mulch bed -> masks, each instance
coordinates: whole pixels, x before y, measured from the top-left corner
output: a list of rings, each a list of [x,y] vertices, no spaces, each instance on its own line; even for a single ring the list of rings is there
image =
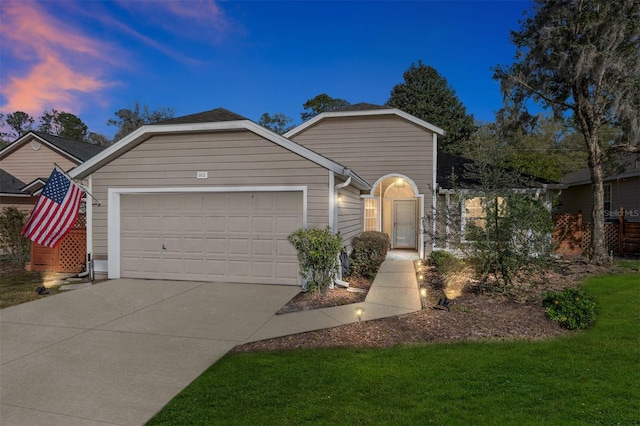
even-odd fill
[[[565,335],[572,333],[546,318],[541,303],[543,293],[576,286],[588,275],[613,272],[615,268],[594,266],[581,259],[560,262],[557,270],[548,272],[534,287],[522,286],[511,297],[466,292],[451,301],[450,310],[435,308],[441,295],[436,288],[430,289],[425,309],[409,314],[352,324],[245,344],[235,347],[230,353],[333,347],[377,348],[401,345],[469,341],[537,340]],[[309,309],[326,306],[317,298],[298,295],[291,303],[299,309]],[[431,270],[426,277],[426,281],[437,282],[437,278]],[[338,298],[338,293],[332,297]]]

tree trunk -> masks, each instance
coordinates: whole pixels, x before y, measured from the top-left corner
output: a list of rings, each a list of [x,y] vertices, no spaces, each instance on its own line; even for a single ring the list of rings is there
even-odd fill
[[[606,250],[605,237],[604,206],[604,190],[603,183],[604,177],[603,173],[602,160],[603,156],[598,143],[598,138],[597,134],[592,134],[587,137],[587,144],[589,148],[589,156],[588,163],[591,175],[592,189],[592,200],[591,223],[592,228],[591,237],[590,253],[592,262],[599,264],[603,264],[607,262],[608,258]]]

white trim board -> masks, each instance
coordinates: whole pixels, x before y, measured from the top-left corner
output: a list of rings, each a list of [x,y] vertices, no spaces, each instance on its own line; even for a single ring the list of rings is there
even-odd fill
[[[120,237],[121,231],[120,227],[121,221],[121,215],[120,196],[124,194],[140,194],[203,193],[258,192],[302,192],[303,198],[303,221],[302,225],[303,229],[307,229],[307,211],[308,207],[307,194],[308,191],[307,186],[237,186],[233,187],[158,187],[128,188],[108,188],[107,235],[108,253],[107,270],[109,279],[113,279],[120,278],[120,264],[121,256]]]

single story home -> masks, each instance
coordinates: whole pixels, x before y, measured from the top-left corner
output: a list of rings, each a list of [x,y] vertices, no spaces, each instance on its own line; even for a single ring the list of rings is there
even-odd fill
[[[606,222],[615,222],[619,220],[622,213],[624,221],[631,222],[640,222],[640,159],[637,154],[623,154],[616,157],[616,161],[606,167],[606,176],[604,180],[604,213]],[[556,213],[562,213],[575,214],[581,210],[585,223],[591,223],[592,197],[592,188],[590,172],[588,168],[584,168],[561,178],[561,182],[568,187],[561,192],[560,201]]]
[[[444,135],[444,130],[398,109],[368,104],[356,104],[340,110],[322,113],[283,135],[279,135],[237,114],[221,108],[176,118],[140,128],[70,172],[74,179],[82,180],[101,204],[88,206],[87,247],[95,262],[95,272],[105,272],[110,279],[119,277],[246,282],[293,285],[300,285],[297,254],[286,237],[298,228],[328,228],[342,235],[346,247],[359,232],[371,230],[385,232],[390,236],[392,248],[413,249],[423,256],[434,246],[423,226],[423,219],[435,209],[438,196],[438,138]]]

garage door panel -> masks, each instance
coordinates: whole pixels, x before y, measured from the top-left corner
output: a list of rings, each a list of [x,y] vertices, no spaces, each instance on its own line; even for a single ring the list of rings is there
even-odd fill
[[[251,232],[251,222],[250,217],[246,216],[232,216],[228,218],[228,231],[236,233],[243,233],[247,234]]]
[[[297,285],[299,281],[297,254],[287,239],[289,234],[302,226],[302,192],[251,192],[245,193],[125,194],[121,195],[121,276],[126,277],[196,280],[220,280],[236,282],[250,282]]]

